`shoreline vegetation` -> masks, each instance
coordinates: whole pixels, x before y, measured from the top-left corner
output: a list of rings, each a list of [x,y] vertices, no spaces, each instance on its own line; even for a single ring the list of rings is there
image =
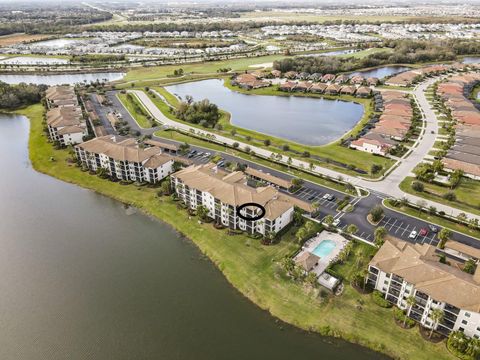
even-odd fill
[[[68,150],[55,150],[44,135],[42,121],[44,109],[40,103],[15,112],[25,116],[30,120],[29,154],[33,169],[56,178],[91,190],[135,207],[175,228],[179,233],[189,238],[222,272],[230,284],[255,304],[276,318],[305,330],[339,338],[361,345],[388,355],[396,359],[454,359],[455,357],[445,350],[445,342],[435,344],[423,340],[417,326],[413,329],[403,330],[396,325],[392,310],[376,305],[369,294],[361,294],[348,284],[351,279],[346,274],[344,293],[340,296],[320,296],[316,291],[306,288],[304,284],[295,282],[278,271],[278,265],[285,256],[291,255],[301,246],[295,241],[291,230],[287,232],[277,244],[269,246],[262,245],[260,241],[243,235],[228,236],[226,230],[217,230],[210,224],[199,224],[196,217],[190,220],[186,211],[178,208],[177,204],[169,197],[158,197],[156,189],[151,187],[113,183],[82,171],[68,160],[71,156]],[[346,263],[335,267],[335,271],[348,274],[355,265],[359,267],[357,254],[359,250],[355,250]]]

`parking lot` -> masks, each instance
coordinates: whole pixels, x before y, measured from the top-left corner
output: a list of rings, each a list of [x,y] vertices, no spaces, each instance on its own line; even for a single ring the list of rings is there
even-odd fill
[[[337,206],[336,200],[339,200],[336,198],[331,201],[322,198],[328,192],[323,192],[313,189],[302,186],[301,188],[292,194],[296,197],[307,202],[311,203],[317,201],[320,205],[320,209],[324,208],[331,209],[335,209]],[[332,192],[328,193],[337,196]]]
[[[190,157],[185,157],[196,164],[204,164],[209,162],[210,160],[210,156],[211,154],[207,156],[206,153],[202,152],[197,152],[194,156]]]
[[[396,237],[406,241],[418,243],[422,244],[424,243],[437,246],[439,240],[436,238],[436,234],[428,229],[428,233],[424,236],[419,235],[421,228],[411,223],[407,223],[395,217],[385,216],[378,225],[386,228],[389,234]],[[408,238],[412,231],[416,231],[417,235],[415,239]]]

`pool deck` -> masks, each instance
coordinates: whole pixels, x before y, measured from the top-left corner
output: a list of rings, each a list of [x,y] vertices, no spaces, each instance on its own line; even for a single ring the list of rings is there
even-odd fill
[[[307,252],[313,253],[314,249],[324,240],[329,240],[334,241],[336,245],[334,249],[325,257],[321,257],[316,266],[312,270],[318,277],[322,274],[328,266],[339,254],[347,243],[348,241],[341,235],[324,230],[320,233],[319,233],[314,237],[310,239],[303,245],[302,250],[298,253],[296,257],[300,256],[302,253]]]

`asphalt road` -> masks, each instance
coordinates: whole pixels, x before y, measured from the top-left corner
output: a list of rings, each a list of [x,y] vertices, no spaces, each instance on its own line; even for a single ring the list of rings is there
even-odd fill
[[[382,193],[373,191],[366,197],[358,197],[352,196],[351,202],[355,208],[353,212],[347,213],[336,211],[337,204],[336,200],[345,198],[345,194],[318,184],[305,181],[301,189],[290,195],[309,202],[317,201],[320,203],[319,214],[315,219],[320,220],[329,214],[340,220],[339,228],[345,228],[350,224],[355,224],[359,229],[356,235],[373,244],[375,227],[366,220],[367,215],[374,206],[381,204],[386,195]],[[385,216],[379,225],[385,227],[390,235],[414,243],[425,243],[436,245],[438,241],[436,235],[430,231],[426,236],[418,236],[414,239],[409,238],[409,234],[414,230],[418,233],[420,229],[428,229],[429,223],[413,217],[384,208]],[[210,149],[192,145],[191,148],[199,152],[218,153],[226,161],[243,163],[251,167],[287,180],[291,179],[295,176],[266,167],[223,152],[214,151]],[[109,108],[120,112],[125,120],[129,123],[133,130],[138,130],[143,135],[152,135],[158,128],[141,129],[136,122],[115,96],[113,92],[108,92],[107,96],[113,104]],[[480,240],[458,233],[454,232],[451,239],[466,244],[480,249]],[[209,158],[198,156],[188,159],[196,164],[207,163]],[[164,138],[153,137],[153,139],[174,144],[180,144],[180,142]],[[336,201],[330,201],[322,199],[325,194],[335,195]]]

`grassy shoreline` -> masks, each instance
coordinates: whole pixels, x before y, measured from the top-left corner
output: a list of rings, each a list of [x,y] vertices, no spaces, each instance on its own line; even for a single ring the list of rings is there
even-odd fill
[[[131,185],[122,185],[87,174],[66,161],[69,155],[67,150],[54,150],[51,144],[46,141],[41,124],[43,109],[39,103],[17,112],[30,118],[29,154],[34,169],[67,182],[78,185],[136,207],[146,213],[170,225],[193,241],[204,254],[208,256],[224,275],[231,285],[258,306],[281,320],[308,331],[341,338],[389,355],[397,359],[455,359],[446,351],[444,343],[434,344],[422,340],[417,328],[406,330],[398,328],[389,309],[381,308],[374,304],[369,295],[361,295],[347,284],[343,295],[321,301],[302,285],[277,274],[275,268],[278,261],[298,248],[291,232],[287,233],[280,243],[272,246],[262,246],[258,240],[251,239],[243,235],[228,236],[225,231],[215,230],[211,224],[198,224],[195,218],[190,220],[186,212],[177,208],[177,204],[169,198],[157,198],[156,189]]]
[[[223,128],[222,133],[214,129],[209,130],[234,139],[229,133],[234,130],[239,141],[263,148],[288,156],[299,158],[304,151],[308,151],[312,155],[341,162],[347,165],[353,165],[367,173],[363,177],[376,179],[381,176],[381,172],[375,175],[369,174],[372,164],[381,165],[386,172],[394,164],[393,160],[363,152],[350,149],[340,145],[340,138],[326,145],[315,146],[305,145],[270,135],[237,126],[231,123],[229,114],[222,110],[222,117],[219,122]],[[276,96],[282,96],[286,97],[295,96],[299,97],[320,98],[329,100],[353,102],[362,105],[364,110],[362,117],[350,131],[341,137],[344,138],[360,132],[368,121],[373,112],[372,100],[353,97],[345,95],[335,96],[297,93],[293,94],[280,91],[272,87],[254,90],[245,90],[232,86],[228,79],[224,79],[224,86],[233,91],[249,95]],[[358,176],[359,174],[352,170],[328,162],[316,160],[312,157],[304,159],[319,166],[338,171],[348,175]],[[173,106],[178,105],[178,99],[164,88],[160,87],[152,87],[158,92]],[[149,94],[150,98],[161,111],[169,118],[174,118],[162,99],[154,98]],[[282,150],[282,146],[286,144],[291,150],[296,151],[298,155]],[[272,143],[268,147],[263,144],[267,139]]]

